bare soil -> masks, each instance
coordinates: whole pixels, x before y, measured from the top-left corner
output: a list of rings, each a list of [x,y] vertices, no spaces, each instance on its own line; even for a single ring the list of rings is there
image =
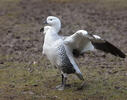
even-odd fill
[[[69,75],[68,83],[71,84],[71,88],[66,89],[63,91],[58,91],[53,88],[60,83],[60,75],[55,68],[53,69],[48,60],[41,54],[42,50],[43,40],[43,35],[39,31],[42,26],[43,28],[43,22],[47,16],[51,15],[56,16],[60,18],[62,22],[62,28],[60,34],[65,35],[69,35],[75,32],[80,29],[86,29],[89,33],[96,34],[102,37],[118,47],[127,55],[127,4],[126,0],[101,0],[84,0],[80,1],[66,0],[59,1],[38,0],[1,0],[0,3],[0,100],[126,100],[127,96],[127,58],[123,59],[110,54],[106,54],[100,51],[91,52],[87,52],[84,56],[77,59],[78,64],[86,80],[86,85],[85,89],[79,91],[75,89],[80,86],[81,82],[78,78],[73,75]]]

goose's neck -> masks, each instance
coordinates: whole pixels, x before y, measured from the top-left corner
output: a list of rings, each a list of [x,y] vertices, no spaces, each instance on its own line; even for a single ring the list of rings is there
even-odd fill
[[[51,27],[53,28],[51,28],[46,32],[44,42],[47,42],[45,41],[49,42],[50,40],[50,44],[51,43],[59,39],[60,38],[58,34],[58,33],[55,28]]]
[[[58,34],[60,30],[60,28],[56,27],[51,27],[50,32],[51,30],[54,34]]]

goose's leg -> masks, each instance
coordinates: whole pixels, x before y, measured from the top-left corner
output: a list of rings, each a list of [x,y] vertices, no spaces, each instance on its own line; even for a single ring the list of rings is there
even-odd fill
[[[56,86],[56,89],[60,90],[64,90],[66,83],[67,78],[66,75],[62,74],[61,73],[62,78],[62,82],[61,85]]]

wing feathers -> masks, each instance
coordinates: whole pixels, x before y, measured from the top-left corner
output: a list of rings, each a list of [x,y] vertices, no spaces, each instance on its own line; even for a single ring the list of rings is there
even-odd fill
[[[92,43],[95,48],[105,52],[108,53],[110,53],[116,56],[118,56],[122,58],[125,58],[126,56],[122,51],[112,44],[107,41],[103,40],[100,36],[96,35],[89,35],[89,37],[88,37]]]
[[[107,41],[103,42],[105,43],[98,43],[92,42],[92,43],[96,49],[102,50],[103,51],[107,53],[110,53],[116,56],[118,56],[122,58],[125,58],[126,56],[122,51]]]
[[[72,35],[67,37],[68,38],[64,39],[66,45],[67,45],[71,48],[72,54],[73,52],[74,57],[78,57],[84,53],[84,52],[89,51],[93,51],[95,48],[105,52],[108,53],[110,53],[116,56],[118,56],[122,58],[125,58],[126,56],[123,52],[112,44],[107,41],[106,41],[99,36],[97,35],[88,34],[88,32],[84,30],[80,30],[78,31]]]

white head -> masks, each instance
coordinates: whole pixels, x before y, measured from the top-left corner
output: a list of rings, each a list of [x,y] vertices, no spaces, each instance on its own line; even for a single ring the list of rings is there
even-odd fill
[[[59,32],[61,28],[61,23],[60,19],[54,16],[48,16],[46,20],[46,23],[50,26],[54,28],[57,32]]]
[[[85,30],[79,30],[75,33],[82,33],[84,35],[88,35],[88,32]]]
[[[50,26],[44,26],[44,29],[43,34],[45,35],[47,31],[52,27]]]

